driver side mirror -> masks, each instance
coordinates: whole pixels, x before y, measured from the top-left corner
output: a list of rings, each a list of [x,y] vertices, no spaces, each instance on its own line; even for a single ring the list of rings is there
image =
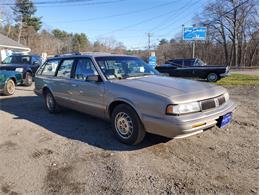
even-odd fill
[[[101,77],[98,75],[90,75],[86,77],[86,81],[99,82],[101,81]]]
[[[40,66],[40,62],[39,61],[35,61],[34,60],[33,65],[38,66]]]

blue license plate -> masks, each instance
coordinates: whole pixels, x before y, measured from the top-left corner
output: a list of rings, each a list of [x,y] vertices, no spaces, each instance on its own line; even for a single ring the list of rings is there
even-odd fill
[[[225,115],[220,117],[217,125],[221,128],[223,128],[227,126],[231,121],[232,117],[232,113],[228,113]]]

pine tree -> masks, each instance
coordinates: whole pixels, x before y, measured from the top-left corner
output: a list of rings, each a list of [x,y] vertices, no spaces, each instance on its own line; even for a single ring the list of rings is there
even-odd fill
[[[32,1],[30,0],[16,0],[15,5],[16,6],[12,7],[15,17],[15,21],[21,25],[23,29],[24,28],[33,27],[35,31],[38,31],[41,27],[42,25],[41,18],[34,16],[34,15],[37,10]]]

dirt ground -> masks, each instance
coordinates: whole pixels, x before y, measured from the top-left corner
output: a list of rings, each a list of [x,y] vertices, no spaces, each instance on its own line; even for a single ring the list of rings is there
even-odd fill
[[[137,146],[128,146],[121,144],[112,136],[110,124],[84,114],[68,110],[56,115],[49,114],[44,107],[42,98],[35,96],[32,91],[33,87],[17,87],[16,95],[8,97],[0,97],[1,108],[0,113],[0,194],[125,194],[258,194],[258,89],[254,87],[238,87],[229,89],[232,99],[237,102],[238,106],[231,125],[224,129],[213,128],[201,134],[184,139],[168,140],[158,136],[148,135],[142,144]]]

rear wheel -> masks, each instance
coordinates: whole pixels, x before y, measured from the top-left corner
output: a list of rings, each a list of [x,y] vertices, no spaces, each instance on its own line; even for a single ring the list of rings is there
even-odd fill
[[[15,84],[13,80],[12,79],[8,79],[5,84],[4,89],[4,93],[3,91],[4,95],[13,95],[15,92]]]
[[[33,85],[32,84],[33,79],[32,78],[32,74],[30,72],[26,72],[26,75],[24,85],[29,86]]]
[[[137,114],[133,108],[125,104],[120,104],[113,110],[111,120],[112,118],[113,132],[119,141],[123,143],[128,144],[134,145],[140,143],[143,139],[145,135],[145,131],[143,126]]]
[[[50,91],[48,90],[47,90],[44,95],[45,103],[47,110],[51,113],[56,113],[60,111],[60,109],[54,98],[54,97]]]
[[[210,73],[209,75],[208,73],[207,80],[209,82],[216,82],[219,78],[217,74],[215,73]]]

